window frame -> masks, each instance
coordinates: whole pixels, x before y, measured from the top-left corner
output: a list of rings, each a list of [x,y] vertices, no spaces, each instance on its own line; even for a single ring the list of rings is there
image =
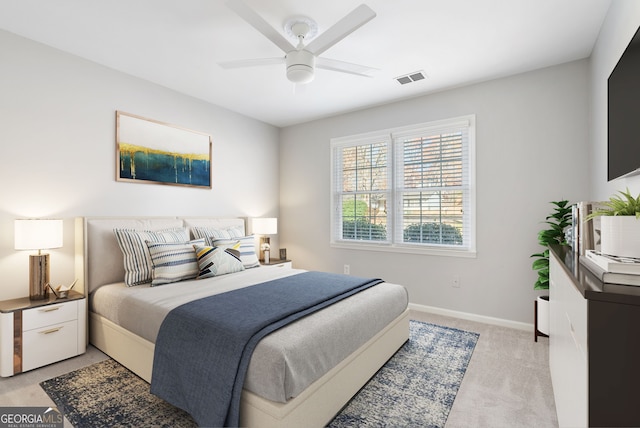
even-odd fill
[[[476,257],[476,216],[475,137],[475,114],[400,127],[330,139],[330,186],[330,246],[336,248],[420,254],[461,257]],[[467,128],[467,158],[462,168],[467,168],[468,184],[468,197],[464,204],[470,212],[464,223],[470,228],[467,236],[468,246],[460,247],[453,245],[414,243],[404,243],[401,236],[396,238],[400,232],[402,219],[400,201],[401,190],[396,183],[396,170],[397,146],[402,145],[397,139],[458,126]],[[387,240],[381,241],[338,239],[342,232],[342,221],[341,200],[343,193],[337,186],[342,182],[339,174],[343,171],[337,161],[343,148],[383,142],[387,143]]]

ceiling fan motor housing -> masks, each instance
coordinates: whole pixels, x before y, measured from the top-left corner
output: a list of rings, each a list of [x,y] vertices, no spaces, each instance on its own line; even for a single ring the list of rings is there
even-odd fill
[[[308,83],[312,81],[314,77],[315,61],[315,56],[309,52],[303,49],[287,52],[286,58],[287,79],[295,83]]]

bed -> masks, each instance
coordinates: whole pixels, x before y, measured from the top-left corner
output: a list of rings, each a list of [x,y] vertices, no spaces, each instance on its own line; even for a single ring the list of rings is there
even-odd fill
[[[382,283],[292,323],[269,335],[258,343],[249,366],[240,403],[240,425],[263,427],[324,426],[400,347],[409,337],[409,324],[406,289],[398,285]],[[191,239],[195,229],[236,230],[245,235],[245,221],[240,218],[184,218],[178,217],[120,218],[86,217],[76,219],[76,269],[80,284],[89,301],[89,339],[92,344],[148,382],[152,381],[155,344],[160,324],[172,309],[186,302],[205,296],[302,273],[297,269],[261,266],[211,278],[190,280],[153,287],[142,285],[128,287],[123,284],[125,273],[123,255],[113,229],[157,231],[184,228]],[[215,288],[215,292],[204,291],[209,287]],[[278,370],[272,370],[270,365],[279,366]]]

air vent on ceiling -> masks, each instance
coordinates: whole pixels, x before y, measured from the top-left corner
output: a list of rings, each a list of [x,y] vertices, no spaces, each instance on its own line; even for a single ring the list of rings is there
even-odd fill
[[[396,80],[401,84],[403,85],[421,80],[425,79],[426,78],[426,74],[422,71],[417,71],[412,73],[411,73],[394,78]]]

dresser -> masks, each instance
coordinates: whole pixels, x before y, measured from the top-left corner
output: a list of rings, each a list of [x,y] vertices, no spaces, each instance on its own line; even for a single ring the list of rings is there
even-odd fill
[[[549,362],[559,423],[560,427],[573,427],[640,426],[640,287],[601,283],[587,268],[582,266],[570,247],[555,246],[550,249],[550,313]]]
[[[34,301],[25,298],[0,301],[0,377],[6,377],[21,373],[81,354],[86,351],[87,335],[87,320],[86,299],[84,295],[72,290],[66,299],[56,299],[54,295],[45,300]]]

